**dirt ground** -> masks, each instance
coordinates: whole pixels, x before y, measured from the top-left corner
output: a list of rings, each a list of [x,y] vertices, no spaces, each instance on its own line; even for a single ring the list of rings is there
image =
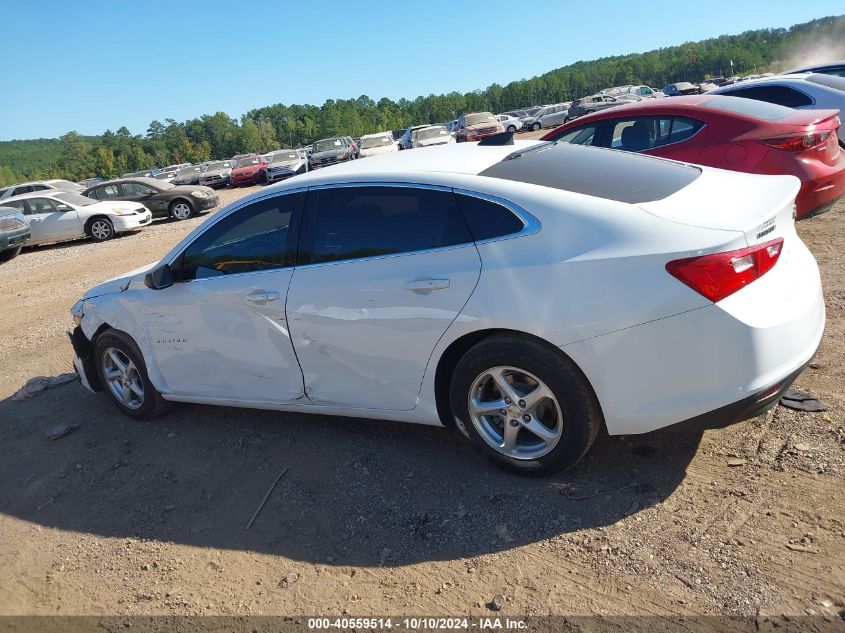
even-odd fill
[[[82,242],[27,250],[0,271],[0,614],[269,614],[440,615],[490,614],[490,600],[502,594],[501,616],[556,614],[661,616],[727,614],[758,618],[813,614],[837,623],[845,611],[845,362],[844,202],[829,213],[799,224],[799,232],[817,257],[824,279],[829,321],[822,349],[796,383],[818,394],[829,409],[821,414],[798,413],[779,407],[756,419],[703,435],[667,430],[644,436],[600,438],[588,457],[572,471],[552,477],[523,477],[496,470],[447,430],[394,423],[185,405],[155,423],[138,423],[121,416],[104,395],[89,394],[75,381],[19,403],[10,397],[28,378],[71,372],[68,310],[90,285],[157,259],[201,220],[158,222],[141,232],[101,244]],[[244,529],[275,478],[287,469],[251,529]],[[82,426],[57,441],[44,436],[48,427],[69,423]],[[223,191],[224,203],[251,190]]]

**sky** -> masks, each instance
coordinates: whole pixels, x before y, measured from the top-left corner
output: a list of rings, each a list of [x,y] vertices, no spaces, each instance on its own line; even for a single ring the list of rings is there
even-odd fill
[[[126,125],[133,134],[144,134],[151,120],[183,120],[222,111],[237,119],[249,109],[279,103],[321,104],[328,98],[410,98],[453,91],[463,92],[531,77],[576,61],[637,52],[758,28],[786,27],[820,17],[845,13],[844,0],[709,0],[705,3],[682,0],[565,2],[561,0],[461,1],[261,0],[257,2],[205,0],[80,0],[0,0],[4,19],[2,76],[6,87],[0,100],[0,140],[56,137],[73,129],[82,134],[97,134]]]

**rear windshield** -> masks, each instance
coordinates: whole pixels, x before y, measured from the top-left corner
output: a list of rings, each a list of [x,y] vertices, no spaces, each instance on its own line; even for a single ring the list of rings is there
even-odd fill
[[[632,204],[661,200],[677,192],[692,183],[702,173],[699,168],[642,155],[602,148],[598,148],[554,142],[548,142],[514,153],[483,171],[478,175],[529,183]]]
[[[807,81],[842,91],[845,91],[845,77],[838,76],[830,74],[812,74],[805,79]]]
[[[710,109],[724,111],[751,117],[767,121],[779,121],[795,113],[795,109],[763,101],[734,96],[726,92],[724,96],[715,96],[701,104]]]
[[[386,134],[377,136],[363,138],[361,142],[361,149],[370,149],[382,146],[394,145],[394,141],[391,134]]]

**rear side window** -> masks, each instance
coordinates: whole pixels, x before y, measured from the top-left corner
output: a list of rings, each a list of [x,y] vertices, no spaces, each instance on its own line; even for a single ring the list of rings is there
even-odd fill
[[[355,259],[419,251],[472,242],[473,238],[451,192],[412,187],[359,187],[352,186],[311,191],[309,200],[312,243],[310,262],[316,263]]]
[[[731,95],[775,104],[790,108],[794,108],[812,105],[813,101],[809,96],[795,89],[789,87],[772,85],[773,86],[761,86],[741,88],[731,92]]]
[[[474,196],[462,194],[456,194],[459,205],[474,239],[478,241],[495,238],[517,233],[524,228],[524,222],[509,209],[497,203]]]
[[[254,203],[235,212],[212,226],[187,247],[181,256],[179,279],[183,281],[249,272],[283,268],[293,265],[295,249],[296,230],[291,228],[304,206],[305,192],[279,196]]]
[[[610,146],[615,149],[637,152],[684,141],[691,137],[704,126],[702,122],[682,117],[635,117],[614,120],[611,132]]]

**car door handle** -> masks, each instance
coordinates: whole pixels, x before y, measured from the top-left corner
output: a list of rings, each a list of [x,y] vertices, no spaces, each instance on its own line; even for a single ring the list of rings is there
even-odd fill
[[[448,288],[450,285],[450,279],[423,279],[409,282],[404,284],[403,289],[416,292],[429,292],[435,290]]]

